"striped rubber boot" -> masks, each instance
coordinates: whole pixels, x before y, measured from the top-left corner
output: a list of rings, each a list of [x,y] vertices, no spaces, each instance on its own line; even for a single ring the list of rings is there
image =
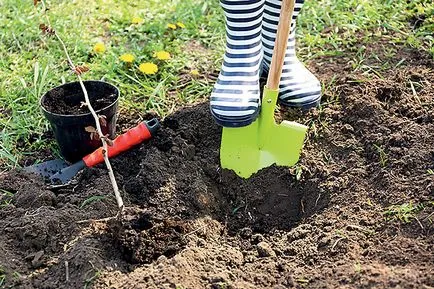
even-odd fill
[[[221,71],[210,98],[210,106],[212,114],[218,124],[227,127],[242,127],[250,124],[258,117],[260,106],[259,71],[262,64],[263,53],[261,33],[262,29],[262,21],[264,5],[265,0],[221,0],[221,5],[224,11],[226,19],[226,50]]]
[[[321,98],[321,86],[319,81],[298,59],[295,52],[295,33],[296,19],[303,5],[304,0],[296,0],[291,26],[291,33],[288,41],[288,45],[280,83],[280,91],[279,96],[280,104],[293,107],[300,107],[306,109],[318,106]],[[263,68],[265,72],[268,72],[270,65],[276,36],[282,0],[266,0],[265,4],[262,35],[264,54]]]

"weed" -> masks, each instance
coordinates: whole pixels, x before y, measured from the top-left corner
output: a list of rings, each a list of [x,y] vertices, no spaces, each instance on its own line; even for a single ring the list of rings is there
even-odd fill
[[[0,207],[5,207],[11,204],[12,200],[12,199],[14,195],[12,192],[7,191],[3,189],[0,189]],[[0,272],[1,274],[1,270]]]
[[[424,209],[424,204],[414,205],[414,204],[410,202],[411,203],[405,203],[401,205],[394,205],[389,207],[383,214],[390,220],[398,220],[404,223],[410,223],[412,219],[415,219],[417,213]]]
[[[354,267],[355,273],[359,275],[362,271],[362,267],[360,263],[361,262],[358,262],[354,264]]]
[[[96,271],[94,275],[91,277],[85,280],[84,284],[83,289],[87,289],[91,287],[94,281],[99,277],[101,273],[100,271]]]
[[[379,155],[380,166],[384,168],[387,164],[388,158],[387,154],[383,148],[375,144],[374,145],[374,146],[377,151]]]
[[[0,287],[3,286],[6,281],[6,274],[5,270],[1,267],[0,268]]]
[[[12,275],[14,280],[17,281],[19,281],[22,277],[22,276],[19,272],[15,271],[14,271]]]
[[[309,279],[301,277],[299,278],[297,278],[296,281],[297,282],[301,285],[299,286],[306,287],[309,283],[310,282]]]
[[[347,235],[341,230],[339,229],[335,231],[336,236],[340,237],[341,238],[347,239],[348,238]]]
[[[323,87],[324,95],[328,95],[328,102],[331,103],[339,102],[339,95],[335,94],[335,90],[337,77],[338,76],[334,75],[333,76],[330,81],[329,81],[323,85]]]
[[[303,171],[303,167],[301,165],[297,165],[296,168],[295,172],[296,180],[299,181],[301,180]]]
[[[374,207],[374,205],[373,201],[369,198],[368,197],[365,203],[369,206],[372,207]]]
[[[238,206],[232,210],[232,215],[234,215],[242,208],[246,206],[244,204],[240,206]]]
[[[84,208],[86,206],[98,201],[101,201],[107,198],[104,196],[92,196],[83,201],[81,205],[80,204],[80,209]]]
[[[427,172],[428,175],[434,175],[434,170],[432,169],[428,169]]]

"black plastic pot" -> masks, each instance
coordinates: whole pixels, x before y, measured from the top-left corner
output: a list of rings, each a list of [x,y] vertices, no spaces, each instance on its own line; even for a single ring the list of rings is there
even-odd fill
[[[54,88],[42,96],[40,103],[43,113],[50,123],[62,155],[66,161],[74,163],[101,146],[101,141],[91,137],[91,133],[87,132],[85,128],[90,126],[95,127],[95,121],[91,113],[73,114],[54,112],[49,110],[56,110],[48,107],[53,107],[53,97],[64,97],[65,102],[72,107],[78,106],[85,100],[79,82],[72,82]],[[102,130],[104,134],[108,134],[112,138],[114,137],[116,125],[119,94],[118,88],[108,83],[101,81],[83,81],[91,102],[101,99],[108,98],[114,101],[96,111],[98,115],[104,115],[106,119],[106,125],[102,125]]]

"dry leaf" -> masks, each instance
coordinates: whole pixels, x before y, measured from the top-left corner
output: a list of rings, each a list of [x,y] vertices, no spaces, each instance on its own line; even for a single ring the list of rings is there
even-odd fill
[[[75,74],[80,75],[90,70],[87,66],[83,65],[79,66],[76,66],[72,69]]]
[[[55,30],[43,23],[39,25],[39,28],[45,36],[45,34],[51,35],[54,35],[55,34]]]
[[[93,132],[95,133],[91,133],[90,136],[91,140],[100,140],[99,133],[97,132]]]
[[[99,121],[101,125],[101,126],[105,127],[107,126],[107,122],[106,117],[105,115],[99,115],[98,118],[99,116]]]
[[[41,1],[39,0],[34,0],[33,3],[34,1],[34,6],[38,6],[36,5]]]
[[[96,127],[95,129],[93,126],[87,126],[86,128],[85,126],[85,131],[91,133],[97,133]]]

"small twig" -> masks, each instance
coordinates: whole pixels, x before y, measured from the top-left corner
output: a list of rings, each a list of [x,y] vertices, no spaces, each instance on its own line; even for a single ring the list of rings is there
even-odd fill
[[[413,82],[410,79],[410,84],[413,95],[418,102],[420,106],[422,103],[415,89]]]
[[[65,261],[66,278],[66,282],[69,282],[69,265],[68,261]]]
[[[334,243],[331,248],[332,253],[333,252],[335,251],[335,247],[337,246],[338,242],[339,242],[346,239],[345,237],[340,237],[342,238],[338,238]]]
[[[315,207],[316,207],[321,197],[321,194],[319,194],[316,200],[314,208]]]
[[[424,221],[428,219],[434,215],[434,212],[431,213],[426,217],[422,220]]]
[[[91,219],[78,221],[76,222],[77,224],[92,223],[105,223],[117,218],[118,218],[118,215],[114,216],[116,217],[110,217],[99,219]]]
[[[414,217],[414,218],[417,222],[423,231],[424,230],[426,229],[424,227],[417,217]]]
[[[300,201],[301,207],[301,211],[304,215],[305,213],[305,209],[303,200]]]
[[[204,225],[200,227],[199,228],[184,235],[181,237],[184,239],[191,235],[192,235],[197,232],[205,228],[207,226],[205,225]]]
[[[375,231],[370,229],[355,225],[351,224],[347,225],[348,228],[350,228],[361,231],[361,232],[372,235],[373,234],[375,234]]]

